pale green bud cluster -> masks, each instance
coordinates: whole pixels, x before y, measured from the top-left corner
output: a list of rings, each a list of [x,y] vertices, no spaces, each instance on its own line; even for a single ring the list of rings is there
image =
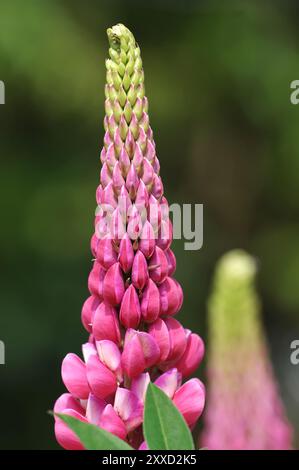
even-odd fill
[[[106,70],[107,68],[105,94],[106,98],[105,107],[106,114],[109,119],[113,115],[115,126],[121,125],[120,132],[123,141],[126,136],[129,125],[133,135],[135,141],[138,137],[140,124],[146,134],[149,130],[148,109],[147,99],[145,98],[144,79],[144,75],[140,53],[140,49],[136,43],[134,36],[124,25],[118,24],[107,30],[108,37],[110,46],[109,53],[110,58],[106,60]],[[134,120],[132,127],[130,125]]]
[[[259,314],[260,309],[259,300],[255,291],[256,262],[252,257],[242,250],[233,250],[222,257],[217,266],[214,281],[213,291],[209,301],[209,316],[210,334],[214,344],[223,345],[224,349],[231,349],[233,341],[240,342],[241,338],[245,339],[254,338],[255,343],[259,336],[260,326]]]

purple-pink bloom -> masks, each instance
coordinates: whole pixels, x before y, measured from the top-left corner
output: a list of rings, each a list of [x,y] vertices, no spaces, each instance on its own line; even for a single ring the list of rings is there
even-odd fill
[[[90,295],[83,305],[81,316],[83,325],[89,334],[89,341],[82,346],[84,361],[74,354],[68,354],[62,362],[62,379],[69,393],[61,396],[56,402],[54,411],[71,415],[83,421],[95,424],[130,443],[135,448],[146,448],[142,429],[144,402],[148,383],[152,381],[165,392],[181,412],[189,426],[193,426],[202,412],[204,400],[204,388],[197,378],[182,384],[182,380],[194,371],[202,359],[204,350],[202,340],[187,330],[173,317],[181,308],[183,300],[182,288],[173,277],[176,267],[175,255],[170,248],[173,236],[168,204],[160,175],[160,167],[148,114],[148,103],[144,90],[144,77],[139,49],[132,34],[124,25],[118,25],[108,30],[110,59],[106,60],[107,74],[104,128],[104,145],[100,157],[102,163],[99,186],[96,191],[97,209],[95,219],[95,232],[91,239],[91,249],[94,259],[88,282]],[[66,449],[81,450],[84,446],[59,418],[55,416],[55,435],[60,445]]]

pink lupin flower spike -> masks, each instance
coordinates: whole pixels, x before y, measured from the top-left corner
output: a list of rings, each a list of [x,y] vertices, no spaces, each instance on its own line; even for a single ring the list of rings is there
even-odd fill
[[[104,145],[101,155],[102,168],[96,195],[97,207],[95,221],[95,232],[91,239],[91,249],[94,261],[87,283],[90,295],[83,305],[81,316],[83,325],[89,334],[88,342],[82,348],[84,361],[74,354],[68,354],[62,362],[62,379],[69,393],[62,395],[56,402],[54,411],[76,417],[82,421],[92,423],[127,441],[136,448],[147,448],[143,435],[142,427],[145,395],[148,384],[152,381],[165,392],[181,412],[189,426],[193,426],[202,412],[204,400],[204,388],[196,378],[181,385],[182,378],[188,377],[196,368],[202,359],[204,350],[202,340],[196,335],[185,329],[173,316],[179,312],[183,301],[182,288],[173,277],[176,267],[176,258],[170,247],[172,242],[172,226],[169,216],[169,209],[160,175],[160,167],[148,115],[148,103],[144,93],[144,81],[140,51],[131,32],[124,25],[117,25],[108,30],[110,58],[106,61],[107,75],[104,129]],[[57,416],[55,422],[55,435],[60,445],[66,449],[78,450],[84,448],[79,440]]]

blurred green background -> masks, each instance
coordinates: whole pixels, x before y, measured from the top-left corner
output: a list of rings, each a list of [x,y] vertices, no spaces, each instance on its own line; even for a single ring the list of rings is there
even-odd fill
[[[299,429],[299,366],[290,365],[290,342],[299,337],[299,140],[299,106],[290,104],[290,82],[299,78],[299,13],[295,2],[255,1],[234,2],[152,0],[148,2],[135,1],[25,0],[0,0],[0,78],[6,84],[6,104],[0,107],[1,203],[1,307],[0,338],[6,344],[6,366],[0,366],[0,395],[1,407],[0,448],[5,449],[56,449],[52,419],[46,412],[64,389],[60,376],[60,362],[67,352],[78,352],[87,335],[80,323],[81,306],[87,295],[87,278],[91,265],[89,241],[93,228],[95,193],[100,171],[99,156],[103,136],[104,60],[107,55],[106,28],[121,21],[133,31],[142,51],[151,121],[156,141],[167,198],[171,202],[204,204],[204,246],[199,252],[184,251],[183,241],[173,242],[178,264],[176,277],[182,283],[185,293],[184,307],[178,319],[206,337],[206,301],[215,262],[224,251],[237,247],[246,248],[260,260],[259,288],[264,304],[264,319],[276,372],[289,416]]]

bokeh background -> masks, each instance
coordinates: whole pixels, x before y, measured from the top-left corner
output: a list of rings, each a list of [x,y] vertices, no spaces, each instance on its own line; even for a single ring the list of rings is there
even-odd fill
[[[78,352],[87,335],[80,323],[81,306],[87,295],[87,278],[91,265],[89,241],[93,229],[94,195],[100,172],[99,155],[103,136],[104,60],[107,55],[106,28],[121,21],[133,31],[141,47],[146,79],[146,89],[168,202],[204,203],[204,247],[198,252],[184,251],[183,241],[174,241],[174,250],[178,259],[177,277],[185,290],[185,301],[180,317],[184,324],[206,337],[206,303],[215,262],[228,248],[243,247],[256,256],[260,263],[258,286],[264,304],[264,321],[271,348],[271,354],[289,416],[298,432],[299,426],[299,366],[290,365],[290,342],[299,337],[299,139],[299,106],[290,104],[290,82],[299,78],[299,35],[297,2],[254,1],[234,2],[155,0],[150,1],[12,0],[0,0],[0,78],[6,84],[6,104],[0,107],[1,191],[0,206],[1,298],[0,338],[6,344],[6,366],[0,366],[0,397],[1,407],[0,448],[5,449],[56,449],[52,419],[46,412],[64,389],[60,376],[60,362],[67,352]]]

